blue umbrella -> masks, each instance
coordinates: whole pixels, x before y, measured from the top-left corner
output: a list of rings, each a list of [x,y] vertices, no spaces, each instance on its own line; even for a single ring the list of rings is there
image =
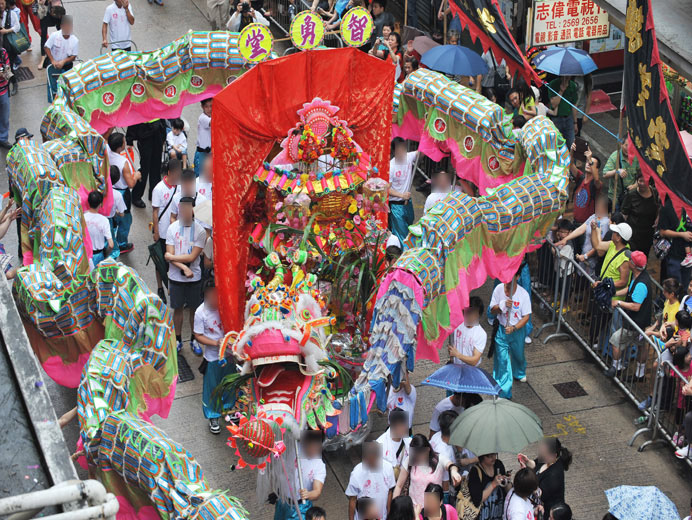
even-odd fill
[[[680,516],[673,502],[655,486],[629,486],[623,485],[605,491],[609,505],[609,512],[619,520],[679,520]]]
[[[464,364],[447,364],[437,370],[432,374],[423,380],[422,384],[441,388],[455,392],[461,392],[478,393],[492,395],[498,395],[500,391],[500,387],[494,379],[486,372],[479,368]]]
[[[536,68],[559,76],[579,76],[588,74],[598,68],[593,60],[588,53],[580,49],[573,48],[552,47],[540,53],[535,59],[534,62]]]
[[[474,76],[488,73],[488,68],[484,60],[475,52],[470,49],[457,45],[440,45],[429,50],[422,55],[421,63],[432,70],[452,75]]]

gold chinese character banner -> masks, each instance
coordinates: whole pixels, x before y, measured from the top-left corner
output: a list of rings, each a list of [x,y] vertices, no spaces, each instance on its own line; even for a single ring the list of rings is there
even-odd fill
[[[692,167],[680,137],[663,76],[654,27],[650,0],[628,0],[625,31],[626,37],[624,79],[625,110],[628,117],[628,132],[631,146],[636,150],[643,173],[654,178],[660,193],[670,196],[677,211],[684,206],[688,212],[692,209]]]
[[[517,73],[528,82],[541,83],[538,77],[527,61],[510,32],[502,15],[496,0],[450,0],[450,5],[452,12],[460,17],[462,26],[468,29],[472,38],[479,39],[484,50],[492,49],[495,59],[499,63],[504,59],[511,73]]]

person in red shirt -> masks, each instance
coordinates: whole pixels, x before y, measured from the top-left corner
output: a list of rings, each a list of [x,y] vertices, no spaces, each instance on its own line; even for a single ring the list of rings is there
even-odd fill
[[[601,161],[599,157],[594,156],[589,147],[584,153],[586,159],[585,164],[584,173],[576,167],[574,155],[577,146],[574,143],[571,148],[571,155],[570,170],[576,184],[573,195],[574,207],[574,219],[579,226],[583,223],[595,212],[595,200],[603,185],[600,176]]]

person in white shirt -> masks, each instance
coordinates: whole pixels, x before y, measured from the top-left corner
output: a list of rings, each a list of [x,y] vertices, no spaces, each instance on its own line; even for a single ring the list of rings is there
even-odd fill
[[[452,410],[459,414],[460,414],[464,411],[463,394],[464,393],[456,392],[450,396],[443,399],[437,403],[433,411],[429,427],[429,433],[428,438],[432,438],[434,434],[440,431],[439,416],[440,418],[441,413],[447,410]]]
[[[225,26],[229,32],[239,32],[244,27],[252,23],[258,23],[270,27],[270,22],[257,10],[253,9],[249,0],[239,1]]]
[[[390,387],[387,400],[387,407],[388,411],[398,408],[405,411],[408,415],[408,422],[409,430],[412,430],[413,418],[417,396],[416,387],[410,384],[408,371],[404,368],[404,378],[400,383],[399,387],[397,388],[390,384]]]
[[[107,7],[105,11],[102,26],[102,47],[107,48],[110,42],[111,50],[116,50],[131,51],[131,25],[134,25],[135,20],[132,8],[128,0],[114,0],[114,2]]]
[[[166,172],[163,178],[154,188],[152,192],[152,225],[153,239],[160,244],[161,251],[165,253],[166,249],[166,244],[167,232],[171,222],[171,211],[173,204],[173,197],[180,192],[180,179],[182,171],[181,161],[175,159],[170,159],[166,166]],[[163,279],[161,273],[156,269],[156,277],[158,289],[158,294],[162,301],[166,302],[166,297],[163,285]]]
[[[480,366],[482,355],[486,346],[487,338],[487,334],[480,324],[480,318],[482,315],[485,307],[483,302],[478,296],[472,296],[469,301],[469,307],[463,310],[464,317],[464,321],[455,331],[453,335],[453,345],[448,346],[450,359],[456,364],[466,364],[472,366]]]
[[[192,197],[195,202],[195,206],[199,206],[203,202],[208,199],[196,191],[196,179],[194,171],[189,169],[182,170],[180,185],[180,190],[173,196],[173,200],[170,211],[170,221],[173,222],[178,219],[179,208],[179,204],[182,197]],[[208,231],[212,228],[207,224],[198,220],[198,223]]]
[[[134,249],[134,245],[128,241],[129,231],[132,223],[131,206],[132,201],[131,190],[140,179],[141,175],[139,171],[136,171],[131,161],[124,155],[126,152],[126,143],[124,134],[117,132],[113,132],[108,137],[108,153],[109,165],[117,167],[120,173],[119,180],[112,187],[119,191],[123,197],[126,206],[126,210],[123,217],[115,217],[114,222],[116,229],[116,243],[119,248],[121,254],[128,253]]]
[[[204,302],[195,310],[193,331],[195,339],[204,348],[204,358],[206,362],[206,368],[204,372],[202,402],[204,415],[209,421],[209,429],[212,434],[219,434],[221,430],[219,423],[220,412],[231,408],[235,401],[233,397],[227,394],[223,398],[223,410],[216,409],[212,402],[212,393],[224,377],[236,372],[236,365],[233,359],[227,360],[219,360],[219,349],[224,336],[224,331],[218,308],[218,295],[214,280],[209,278],[204,285]]]
[[[391,464],[394,470],[395,478],[397,477],[403,460],[407,457],[409,452],[408,448],[410,444],[411,439],[408,435],[409,431],[409,415],[405,410],[398,408],[394,408],[389,413],[389,427],[381,436],[377,438],[377,442],[382,445],[382,451],[383,459]]]
[[[92,259],[94,267],[100,263],[114,247],[110,224],[107,217],[99,213],[103,203],[104,197],[99,191],[91,191],[88,196],[88,203],[89,207],[84,216],[92,246]]]
[[[166,135],[167,149],[170,157],[181,160],[183,165],[183,169],[187,169],[187,138],[183,131],[184,129],[184,123],[182,119],[176,117],[171,124],[171,130]]]
[[[208,200],[212,200],[213,184],[213,169],[212,154],[206,156],[203,162],[201,174],[197,179],[197,193],[203,196]]]
[[[169,262],[168,276],[169,280],[169,305],[173,310],[173,318],[177,341],[177,347],[180,352],[183,346],[182,339],[183,310],[186,306],[189,310],[191,330],[194,330],[194,310],[201,304],[201,275],[200,256],[205,245],[207,235],[204,229],[194,218],[194,199],[190,197],[184,197],[180,200],[179,211],[180,219],[172,223],[167,231],[165,260]],[[190,339],[191,349],[197,355],[202,355],[202,350],[194,339]]]
[[[46,42],[45,47],[46,58],[50,63],[54,70],[51,71],[50,80],[55,88],[57,86],[57,80],[58,76],[71,69],[78,53],[79,45],[79,41],[77,37],[72,34],[73,28],[73,20],[71,16],[67,15],[62,18],[60,30],[53,32]],[[48,92],[51,94],[56,91],[54,87]]]
[[[294,464],[294,470],[292,488],[299,495],[297,498],[302,501],[298,504],[303,519],[308,510],[312,508],[313,504],[321,495],[326,478],[326,466],[322,458],[322,452],[323,434],[321,430],[304,430],[301,435],[299,456],[300,468],[297,460]],[[274,520],[285,520],[297,518],[295,504],[279,499],[276,504]],[[299,468],[302,479],[299,479],[298,472]]]
[[[432,191],[426,199],[424,206],[424,213],[427,213],[438,202],[446,198],[453,190],[451,173],[443,170],[434,173],[431,179],[432,187]]]
[[[365,442],[362,446],[362,462],[355,466],[351,473],[348,485],[345,492],[349,499],[348,520],[359,520],[356,511],[356,502],[359,497],[369,497],[375,501],[382,520],[386,520],[391,502],[393,490],[396,485],[393,469],[390,463],[382,459],[382,448],[380,444],[375,442]]]
[[[495,339],[495,351],[493,373],[493,377],[501,388],[500,396],[508,399],[512,398],[512,387],[513,379],[517,379],[522,382],[526,382],[526,362],[524,351],[526,332],[525,328],[529,320],[532,311],[530,298],[528,292],[517,283],[521,272],[517,271],[509,283],[502,283],[495,287],[490,303],[491,313],[496,316],[499,322],[499,327]]]
[[[514,480],[513,487],[508,493],[505,499],[505,504],[503,520],[535,520],[537,511],[543,512],[543,506],[538,506],[534,507],[529,498],[539,487],[539,482],[536,474],[531,468],[522,468],[516,474]]]
[[[438,421],[440,426],[440,431],[434,434],[430,440],[431,447],[438,455],[452,461],[456,460],[454,449],[449,443],[451,426],[458,416],[457,412],[453,410],[447,410],[441,413]],[[442,487],[446,494],[449,492],[449,472],[447,471],[443,474]]]
[[[208,98],[201,101],[202,114],[198,117],[197,136],[197,146],[194,158],[194,169],[196,176],[199,176],[201,167],[205,159],[211,152],[211,129],[212,107],[212,98]]]
[[[399,239],[402,245],[409,232],[408,227],[413,224],[414,214],[410,191],[414,173],[414,168],[418,151],[408,152],[406,143],[401,137],[395,137],[392,142],[394,155],[390,162],[389,183],[389,201],[390,209],[388,227]]]
[[[113,187],[120,180],[120,171],[117,166],[111,165],[110,170],[111,188],[113,199],[113,203],[110,214],[108,218],[110,224],[112,237],[115,241],[116,235],[116,219],[122,219],[124,216],[127,209],[124,199],[121,192]],[[111,258],[118,258],[120,253],[119,248],[114,248],[111,254]]]

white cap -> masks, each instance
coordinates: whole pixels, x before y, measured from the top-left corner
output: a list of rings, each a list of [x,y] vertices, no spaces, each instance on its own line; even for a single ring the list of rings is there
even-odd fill
[[[610,224],[610,230],[619,234],[625,241],[629,241],[632,236],[632,229],[629,224],[625,223],[618,224]]]
[[[386,243],[386,248],[390,247],[391,246],[395,246],[399,248],[400,249],[402,249],[401,243],[399,239],[396,235],[392,234],[391,234]]]

